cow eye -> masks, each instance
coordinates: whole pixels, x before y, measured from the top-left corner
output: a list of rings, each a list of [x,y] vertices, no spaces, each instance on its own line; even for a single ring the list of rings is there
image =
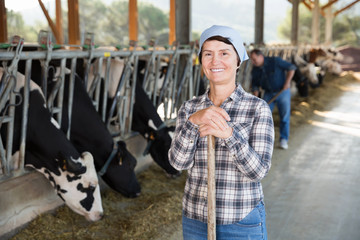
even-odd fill
[[[89,189],[94,191],[96,187],[96,184],[90,184],[89,187]]]

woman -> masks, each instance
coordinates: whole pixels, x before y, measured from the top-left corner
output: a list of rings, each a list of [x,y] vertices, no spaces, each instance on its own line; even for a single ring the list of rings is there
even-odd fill
[[[265,211],[263,201],[263,193],[260,181],[268,172],[270,168],[274,137],[273,122],[271,112],[266,102],[244,91],[240,85],[236,86],[236,72],[242,61],[249,59],[240,36],[235,30],[229,27],[215,25],[205,30],[200,37],[200,44],[199,57],[204,72],[209,80],[210,86],[204,95],[198,97],[185,102],[179,109],[175,133],[169,153],[170,164],[177,170],[189,170],[183,200],[183,239],[207,239],[207,136],[212,135],[216,137],[216,228],[217,239],[267,239],[265,220]]]

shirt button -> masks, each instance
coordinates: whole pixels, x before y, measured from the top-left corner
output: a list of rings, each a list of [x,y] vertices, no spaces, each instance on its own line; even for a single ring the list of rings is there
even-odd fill
[[[190,143],[193,143],[195,141],[191,140],[190,139]]]

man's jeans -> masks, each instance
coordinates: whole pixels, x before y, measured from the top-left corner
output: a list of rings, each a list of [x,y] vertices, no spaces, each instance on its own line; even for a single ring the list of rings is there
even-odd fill
[[[267,240],[267,235],[265,219],[265,208],[263,202],[261,201],[245,218],[240,221],[233,224],[223,225],[216,225],[216,238],[219,240],[247,239],[252,240]],[[183,229],[183,236],[184,240],[207,240],[207,224],[199,221],[187,218],[183,215],[182,221]]]
[[[276,100],[269,104],[270,108],[272,112],[276,103],[279,112],[280,118],[280,139],[284,139],[287,140],[289,139],[290,125],[291,103],[291,94],[290,89],[288,89],[284,91],[276,98]],[[267,102],[271,100],[277,93],[271,93],[265,92],[264,97],[263,99]]]

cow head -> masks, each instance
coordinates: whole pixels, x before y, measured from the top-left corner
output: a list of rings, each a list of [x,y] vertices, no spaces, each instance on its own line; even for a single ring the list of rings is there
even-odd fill
[[[35,168],[36,164],[28,164],[26,165],[34,168],[47,177],[55,189],[56,193],[62,198],[66,205],[71,208],[75,212],[84,216],[87,220],[92,221],[100,220],[103,214],[102,202],[101,200],[100,189],[92,155],[88,152],[84,152],[81,157],[82,162],[85,172],[81,174],[72,173],[63,169],[59,160],[58,172],[54,172],[44,167],[40,168]],[[36,156],[32,156],[31,152],[27,152],[27,158],[36,158]]]
[[[169,162],[168,153],[171,143],[172,139],[169,133],[174,129],[167,127],[156,129],[155,125],[152,122],[152,120],[149,120],[149,127],[145,137],[148,141],[148,151],[155,162],[161,166],[166,172],[168,176],[174,178],[179,176],[181,172],[172,167]]]
[[[319,83],[318,75],[317,74],[317,70],[314,63],[309,63],[304,67],[300,67],[300,72],[308,78],[310,83],[315,85]]]
[[[110,187],[124,195],[124,196],[132,198],[136,197],[140,195],[141,189],[140,185],[137,180],[134,170],[136,165],[136,160],[131,153],[127,150],[125,142],[121,141],[117,143],[117,150],[115,155],[111,161],[105,173],[102,178]]]

